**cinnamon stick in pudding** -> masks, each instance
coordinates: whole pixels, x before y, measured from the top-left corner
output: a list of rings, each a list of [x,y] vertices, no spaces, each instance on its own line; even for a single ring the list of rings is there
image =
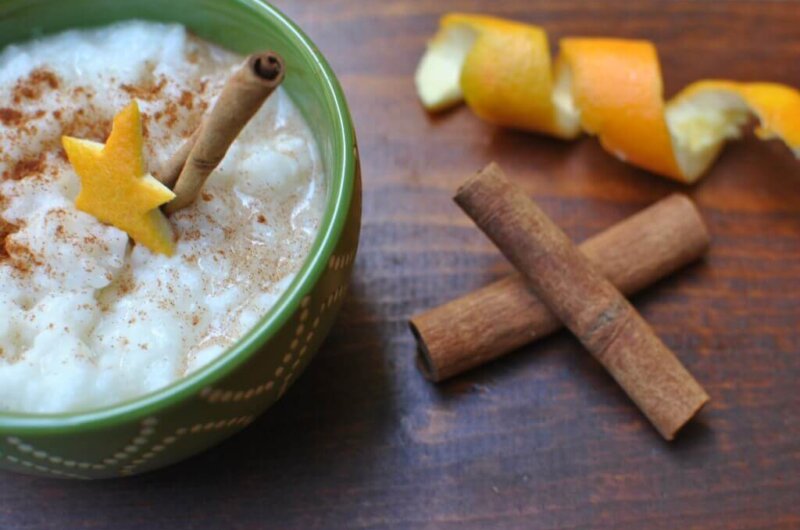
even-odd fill
[[[439,382],[509,353],[524,345],[553,333],[562,327],[560,319],[542,303],[517,272],[440,306],[412,317],[409,323],[418,343],[418,367],[429,380]],[[709,233],[699,212],[691,200],[683,194],[673,194],[582,243],[579,248],[603,275],[624,294],[631,295],[699,258],[707,251],[710,241]]]
[[[175,199],[165,205],[164,211],[170,215],[194,202],[207,178],[222,160],[230,146],[243,128],[283,80],[285,71],[283,59],[276,52],[264,52],[249,56],[246,62],[226,83],[216,103],[193,136],[180,148],[168,163],[158,179],[167,186],[174,182]]]
[[[155,177],[164,185],[172,189],[175,185],[197,139],[202,128],[202,123],[193,133],[170,158],[162,169]]]
[[[509,181],[496,164],[492,164],[465,182],[456,193],[455,200],[497,246],[527,281],[534,293],[573,333],[624,389],[665,439],[672,440],[681,427],[694,416],[708,400],[708,395],[623,296],[572,243],[547,215],[516,186]]]

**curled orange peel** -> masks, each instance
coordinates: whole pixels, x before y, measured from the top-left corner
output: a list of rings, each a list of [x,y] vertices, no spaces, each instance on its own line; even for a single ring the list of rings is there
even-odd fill
[[[668,102],[664,103],[661,73],[656,49],[650,41],[601,38],[567,38],[560,40],[560,55],[552,62],[546,33],[536,26],[480,15],[450,14],[441,18],[439,31],[430,42],[416,72],[417,92],[424,106],[431,111],[439,111],[465,101],[479,117],[496,124],[571,139],[585,133],[596,135],[604,148],[621,160],[682,182],[693,183],[711,166],[727,140],[740,137],[743,127],[753,114],[760,122],[756,132],[760,138],[779,138],[800,158],[800,92],[788,86],[770,83],[747,83],[727,81],[700,81],[690,85]]]

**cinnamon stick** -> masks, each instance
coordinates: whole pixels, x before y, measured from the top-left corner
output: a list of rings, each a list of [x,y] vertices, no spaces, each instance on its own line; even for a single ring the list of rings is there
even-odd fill
[[[169,215],[193,203],[209,175],[223,159],[228,149],[243,128],[283,80],[285,69],[283,59],[276,52],[264,52],[249,56],[243,67],[236,71],[226,83],[216,103],[193,136],[183,145],[167,164],[159,179],[167,185],[174,181],[175,199],[165,205],[164,210]],[[180,167],[178,177],[173,176]]]
[[[491,164],[463,184],[456,194],[455,201],[489,237],[522,275],[536,294],[607,370],[629,395],[665,439],[672,440],[681,427],[698,412],[709,399],[707,394],[624,297],[571,242],[568,238],[539,207],[507,179],[496,164]]]
[[[560,319],[542,303],[517,272],[473,292],[412,317],[409,323],[418,343],[418,367],[429,380],[439,382],[509,353],[524,345],[553,333],[562,327]],[[610,282],[626,295],[636,292],[696,260],[707,251],[710,241],[709,233],[698,210],[689,198],[680,194],[673,194],[587,240],[579,246],[580,250]]]
[[[202,123],[193,133],[170,158],[161,170],[155,177],[163,184],[171,189],[174,188],[182,170],[185,165],[191,151],[199,136],[202,127]]]

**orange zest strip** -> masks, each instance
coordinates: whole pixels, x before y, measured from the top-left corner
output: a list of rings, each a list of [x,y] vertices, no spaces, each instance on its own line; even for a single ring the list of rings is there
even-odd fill
[[[437,111],[465,101],[479,117],[494,124],[571,139],[583,132],[597,136],[606,151],[631,164],[682,182],[694,182],[711,166],[727,140],[738,138],[751,114],[761,122],[756,132],[760,138],[779,138],[800,158],[800,91],[784,85],[760,82],[702,81],[690,85],[669,102],[664,103],[661,73],[656,48],[649,41],[601,38],[565,38],[560,41],[560,54],[553,65],[545,32],[536,26],[481,15],[452,14],[442,17],[439,31],[430,42],[417,70],[416,83],[421,101],[428,110]]]

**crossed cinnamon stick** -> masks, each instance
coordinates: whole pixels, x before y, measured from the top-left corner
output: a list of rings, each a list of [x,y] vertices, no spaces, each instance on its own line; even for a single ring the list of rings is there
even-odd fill
[[[428,376],[437,380],[476,365],[556,329],[563,322],[618,382],[666,440],[671,440],[709,399],[707,394],[608,278],[630,293],[701,255],[709,244],[708,232],[695,208],[686,197],[675,196],[596,237],[582,247],[585,256],[522,190],[509,181],[498,166],[492,163],[461,186],[453,199],[479,226],[516,268],[520,275],[509,277],[463,298],[412,318],[411,324],[424,358],[421,367]]]

